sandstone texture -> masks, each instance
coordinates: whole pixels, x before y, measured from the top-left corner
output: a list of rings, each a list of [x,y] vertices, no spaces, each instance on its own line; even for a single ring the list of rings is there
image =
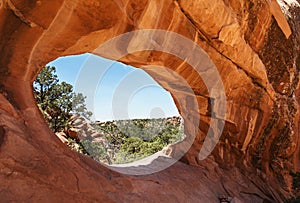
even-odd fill
[[[299,118],[300,84],[299,80],[300,62],[300,2],[295,0],[184,0],[29,0],[0,0],[0,180],[0,202],[189,202],[218,202],[220,197],[229,197],[236,202],[283,202],[295,196],[290,172],[300,171],[300,147]],[[43,66],[57,57],[88,52],[116,60],[144,69],[167,90],[171,92],[185,122],[186,142],[191,142],[191,146],[179,162],[165,170],[154,174],[141,176],[130,176],[115,172],[84,156],[71,151],[50,131],[37,107],[33,96],[32,83]],[[106,47],[100,47],[107,41],[128,32],[148,29],[157,29],[177,33],[201,47],[207,57],[196,59],[192,56],[196,51],[195,46],[189,47],[165,35],[136,34],[127,35]],[[209,91],[202,76],[209,75],[212,66],[216,67],[223,84],[226,98],[226,108],[218,104],[218,91]],[[208,145],[217,144],[210,156],[202,161],[198,156],[209,130],[211,138],[218,135],[219,127],[225,124],[220,139],[216,144],[212,138]],[[183,50],[177,54],[190,54],[188,58],[180,58],[164,51],[166,47],[171,48],[178,46]],[[186,62],[190,58],[201,67],[201,77],[192,65]],[[207,81],[213,86],[221,83],[208,76]],[[179,152],[184,144],[173,147],[172,155]],[[209,128],[210,122],[216,124],[211,132]]]

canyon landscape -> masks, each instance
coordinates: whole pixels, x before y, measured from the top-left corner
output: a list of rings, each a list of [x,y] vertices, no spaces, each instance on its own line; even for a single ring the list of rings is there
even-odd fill
[[[300,90],[300,0],[83,0],[0,0],[0,184],[0,202],[294,202],[300,195],[300,122],[299,118]],[[119,172],[100,164],[87,156],[71,151],[49,128],[35,102],[32,85],[40,70],[49,62],[59,57],[84,53],[91,53],[143,69],[171,94],[184,121],[184,131],[186,138],[181,142],[170,147],[165,152],[169,157],[161,156],[151,164],[167,163],[173,158],[176,162],[163,170],[143,175],[130,175]],[[145,165],[141,170],[147,170]]]

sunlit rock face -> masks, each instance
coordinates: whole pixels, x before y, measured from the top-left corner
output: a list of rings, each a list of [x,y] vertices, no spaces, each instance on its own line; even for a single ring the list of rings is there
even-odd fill
[[[299,52],[300,38],[299,1],[280,0],[279,5],[276,1],[244,0],[120,0],[108,1],[84,0],[56,0],[48,1],[0,0],[0,93],[0,196],[2,201],[46,200],[51,201],[103,201],[107,202],[152,201],[190,201],[217,202],[219,197],[229,197],[241,202],[284,201],[291,198],[294,194],[290,172],[300,171],[299,134],[299,108],[300,86],[299,77],[300,61]],[[192,145],[178,163],[165,170],[155,174],[133,177],[114,172],[86,157],[70,151],[54,135],[48,128],[35,104],[32,91],[32,83],[43,66],[58,56],[90,52],[144,69],[164,87],[171,92],[185,122],[186,133]],[[193,53],[196,47],[187,47],[165,36],[154,38],[150,35],[137,34],[126,36],[106,49],[101,49],[101,45],[113,38],[122,34],[143,29],[158,29],[173,32],[185,37],[199,46],[211,61],[198,60],[203,72],[209,71],[213,65],[217,69],[225,91],[226,99],[225,117],[220,117],[215,112],[221,107],[212,101],[219,100],[208,89],[201,74],[184,59],[163,51],[163,47],[172,47],[181,46],[184,53]],[[220,140],[215,143],[208,143],[216,146],[210,156],[202,161],[199,157],[199,153],[203,146],[210,124],[214,121],[225,125],[222,133],[218,131],[218,125],[214,126],[211,137],[221,134]],[[183,145],[174,146],[171,154],[175,154],[182,149]],[[280,9],[281,5],[284,9],[284,15]]]

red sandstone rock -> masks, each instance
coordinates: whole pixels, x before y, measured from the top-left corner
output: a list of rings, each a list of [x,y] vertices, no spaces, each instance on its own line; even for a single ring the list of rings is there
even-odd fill
[[[243,202],[260,202],[267,200],[274,202],[281,202],[293,196],[289,172],[300,170],[299,133],[299,90],[299,46],[300,42],[299,7],[290,7],[289,28],[275,1],[268,1],[250,0],[175,0],[123,0],[107,1],[85,0],[56,0],[48,1],[0,0],[0,149],[0,196],[2,202],[17,201],[60,201],[139,202],[144,201],[157,202],[217,202],[220,196],[228,196]],[[198,154],[201,148],[208,129],[209,123],[219,119],[214,117],[212,110],[219,107],[211,107],[209,103],[209,94],[202,79],[193,68],[184,61],[170,54],[157,51],[142,51],[129,54],[118,60],[144,69],[172,94],[185,121],[186,133],[190,138],[195,138],[192,146],[180,162],[165,170],[152,175],[132,177],[116,173],[98,164],[92,160],[69,150],[48,128],[35,104],[32,92],[32,82],[45,64],[60,56],[90,52],[114,59],[115,54],[131,50],[142,45],[160,45],[172,47],[177,44],[168,38],[160,39],[150,39],[144,36],[137,36],[127,39],[103,52],[94,50],[104,42],[123,33],[142,29],[162,29],[180,34],[197,43],[208,55],[220,73],[227,97],[225,125],[221,138],[211,156],[203,161],[199,160]],[[171,73],[179,74],[193,91],[197,101],[202,101],[198,112],[189,108],[191,103],[191,94],[186,92],[186,85]],[[170,72],[153,67],[158,65],[168,67]],[[200,114],[200,127],[194,125],[194,119],[198,119]],[[189,47],[186,52],[194,49]]]
[[[71,129],[68,129],[67,133],[69,137],[73,138],[71,139],[79,140],[79,137],[78,132],[79,134],[79,129],[73,128],[69,128]]]

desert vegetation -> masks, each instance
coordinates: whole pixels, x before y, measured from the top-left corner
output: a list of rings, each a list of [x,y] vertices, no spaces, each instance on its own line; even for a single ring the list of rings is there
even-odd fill
[[[183,121],[181,117],[176,117],[152,119],[144,119],[122,120],[102,122],[97,121],[95,122],[88,121],[93,112],[88,111],[85,104],[85,96],[81,93],[74,93],[72,85],[68,83],[59,81],[55,67],[46,66],[42,70],[34,82],[34,94],[37,104],[50,128],[56,133],[60,133],[63,135],[66,145],[73,150],[87,155],[99,162],[110,164],[119,164],[132,162],[143,158],[153,154],[161,150],[168,145],[181,141],[184,137]],[[73,129],[73,133],[70,133],[71,129]]]

